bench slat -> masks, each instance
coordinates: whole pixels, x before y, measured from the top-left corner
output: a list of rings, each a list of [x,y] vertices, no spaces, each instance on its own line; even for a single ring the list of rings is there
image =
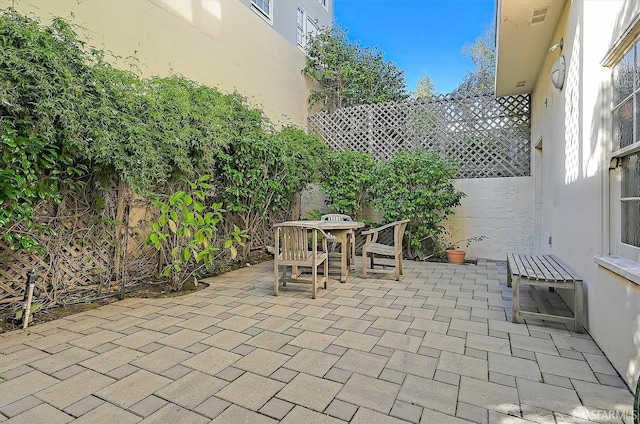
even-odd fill
[[[550,281],[564,280],[566,278],[562,274],[555,269],[553,265],[548,260],[546,256],[533,256],[532,258],[538,265],[541,269],[545,276],[545,280]]]
[[[571,279],[575,281],[582,281],[582,278],[569,267],[565,264],[558,258],[554,255],[548,255],[549,259],[550,262],[554,262],[556,266],[560,269],[562,269],[567,275],[569,280],[570,279]]]
[[[508,271],[507,282],[513,289],[513,322],[518,323],[521,318],[533,318],[561,322],[574,325],[574,331],[583,332],[582,322],[583,318],[582,304],[583,300],[582,285],[582,279],[569,267],[556,257],[552,255],[539,255],[507,254],[507,265]],[[574,289],[574,297],[575,313],[574,317],[556,316],[548,313],[535,287],[536,286]],[[519,303],[520,285],[529,285],[535,303],[539,312],[520,311]]]
[[[518,275],[531,280],[539,280],[546,281],[550,279],[542,272],[537,264],[532,259],[531,255],[514,255],[517,264],[518,272],[514,272],[514,274]]]
[[[550,267],[554,268],[558,274],[560,274],[562,279],[569,281],[575,280],[574,276],[566,270],[568,269],[566,268],[561,266],[555,261],[550,257],[547,260],[547,261]]]
[[[582,281],[582,279],[569,267],[553,255],[540,255],[508,254],[507,256],[510,268],[511,274],[520,276],[531,280],[552,281]]]
[[[515,256],[515,261],[517,265],[518,271],[518,275],[524,276],[533,275],[533,270],[530,269],[523,259],[523,255],[519,255]]]
[[[520,273],[517,261],[516,260],[516,255],[514,254],[508,254],[507,258],[508,260],[508,264],[510,267],[512,275],[513,274],[519,275]]]
[[[530,268],[534,272],[533,276],[530,275],[529,277],[537,280],[548,281],[554,281],[555,279],[553,275],[547,272],[546,268],[538,261],[536,261],[537,257],[533,256],[526,256],[525,259],[530,264]]]

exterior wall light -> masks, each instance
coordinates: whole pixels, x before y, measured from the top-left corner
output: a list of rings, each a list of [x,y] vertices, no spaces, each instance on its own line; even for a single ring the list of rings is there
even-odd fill
[[[560,56],[556,60],[552,66],[551,71],[551,80],[554,87],[560,90],[563,88],[565,77],[565,69],[566,65],[564,56]]]
[[[563,88],[565,78],[565,74],[566,64],[565,57],[562,55],[558,57],[552,66],[551,71],[551,80],[554,87],[560,90]],[[559,43],[555,44],[549,48],[549,53],[558,49],[558,48],[562,51],[564,43],[563,37]]]

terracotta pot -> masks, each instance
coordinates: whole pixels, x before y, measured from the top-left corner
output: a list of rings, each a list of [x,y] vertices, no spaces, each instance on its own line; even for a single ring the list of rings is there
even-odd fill
[[[463,250],[450,249],[452,250],[446,250],[447,258],[447,259],[449,263],[458,264],[464,264],[465,256],[466,252]]]

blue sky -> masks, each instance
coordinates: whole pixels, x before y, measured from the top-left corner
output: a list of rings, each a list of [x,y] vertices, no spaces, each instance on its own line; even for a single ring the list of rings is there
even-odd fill
[[[348,30],[349,37],[352,41],[359,40],[362,46],[372,47],[377,46],[384,52],[386,59],[395,62],[405,73],[405,77],[409,90],[413,92],[417,82],[425,72],[436,83],[435,91],[439,93],[447,93],[453,90],[472,66],[471,61],[462,55],[463,45],[472,43],[489,28],[493,27],[495,19],[495,0],[334,0],[335,20],[342,27]]]

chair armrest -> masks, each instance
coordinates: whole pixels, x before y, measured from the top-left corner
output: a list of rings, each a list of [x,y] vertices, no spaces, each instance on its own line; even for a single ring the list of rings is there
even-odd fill
[[[309,228],[315,230],[316,230],[321,234],[324,239],[332,239],[336,238],[336,237],[328,233],[327,233],[322,229],[318,227],[312,226],[310,226],[306,228]]]
[[[403,221],[397,221],[382,226],[377,228],[366,231],[364,231],[360,234],[365,235],[372,234],[394,226],[399,224],[400,223],[405,222]]]

